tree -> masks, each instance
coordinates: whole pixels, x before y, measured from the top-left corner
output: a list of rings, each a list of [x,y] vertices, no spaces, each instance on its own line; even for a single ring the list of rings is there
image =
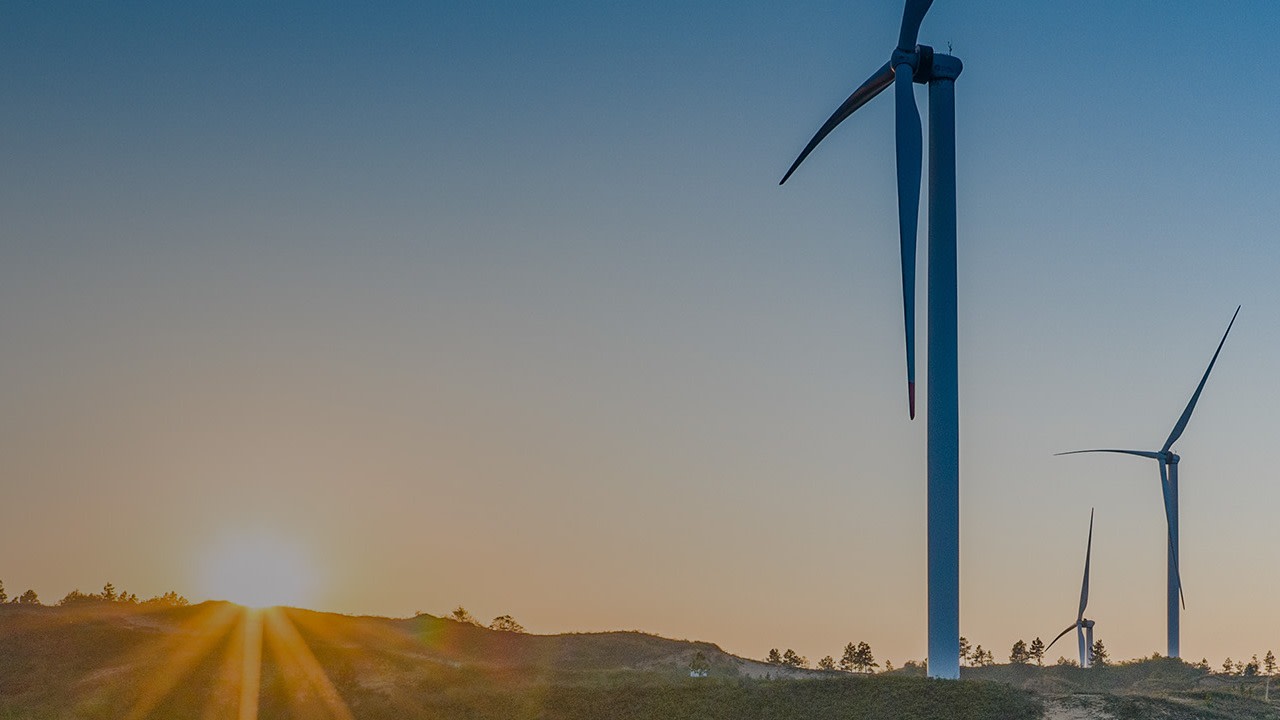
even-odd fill
[[[783,654],[782,659],[782,664],[789,667],[796,668],[804,668],[808,666],[808,659],[796,653],[792,649],[788,648]]]
[[[860,641],[853,653],[852,664],[854,671],[864,673],[874,673],[874,668],[879,667],[879,663],[875,661],[871,648],[868,643]]]
[[[17,598],[14,602],[19,604],[40,605],[41,603],[36,592],[32,589],[28,589]]]
[[[497,631],[520,633],[524,633],[525,629],[511,615],[503,615],[494,618],[490,624],[489,629]]]
[[[1260,670],[1260,664],[1256,654],[1254,654],[1250,662],[1249,662],[1242,668],[1242,674],[1246,677],[1254,677],[1258,675]]]
[[[4,589],[3,581],[0,581],[0,603],[3,603],[7,601],[8,597]]]
[[[1023,640],[1019,639],[1012,647],[1009,658],[1011,663],[1018,664],[1025,664],[1029,661],[1031,657],[1026,644]]]
[[[449,618],[457,622],[476,626],[480,626],[480,622],[469,613],[464,607],[460,605],[452,611]]]
[[[1035,660],[1038,666],[1042,666],[1045,652],[1045,645],[1039,637],[1036,637],[1031,644],[1028,653],[1031,658]]]
[[[76,589],[74,589],[57,602],[57,606],[68,606],[101,601],[101,597],[97,595],[89,593],[84,593]]]
[[[884,667],[884,672],[887,673],[891,672],[895,669],[891,661],[891,660],[886,659]]]
[[[854,660],[856,653],[856,648],[851,641],[845,647],[841,658],[838,664],[839,669],[846,672],[854,672]]]
[[[1276,655],[1269,649],[1263,659],[1263,667],[1265,674],[1269,676],[1275,674],[1277,668]],[[2,586],[0,586],[0,601],[3,601],[2,592]]]
[[[826,671],[836,671],[836,663],[832,656],[828,655],[820,659],[817,665],[818,669]]]
[[[1055,664],[1058,666],[1069,666],[1078,667],[1079,663],[1074,659],[1069,659],[1064,656],[1060,656],[1057,660]]]
[[[983,649],[979,643],[973,651],[973,665],[978,666],[988,666],[994,664],[994,658],[991,652]]]
[[[1211,672],[1211,667],[1206,658],[1202,658],[1200,662],[1196,664],[1197,668],[1205,672]]]
[[[153,597],[147,600],[142,604],[146,605],[168,607],[185,607],[189,605],[189,601],[185,597],[178,594],[174,591],[168,591],[162,595]]]
[[[769,650],[767,655],[766,662],[770,664],[778,665],[782,665],[782,655],[776,647]]]
[[[1090,665],[1099,667],[1107,665],[1108,659],[1108,654],[1101,639],[1095,641],[1090,649]]]
[[[104,586],[101,595],[101,599],[113,602],[117,600],[119,596],[113,583],[107,582]]]
[[[972,655],[972,646],[965,636],[961,636],[959,639],[959,657],[962,663],[970,662]]]
[[[1233,674],[1235,669],[1235,665],[1233,660],[1229,657],[1227,657],[1224,662],[1222,667],[1224,674]]]

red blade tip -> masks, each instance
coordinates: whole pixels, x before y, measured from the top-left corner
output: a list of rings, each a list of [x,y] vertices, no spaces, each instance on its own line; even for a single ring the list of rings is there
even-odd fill
[[[910,419],[914,420],[915,414],[915,384],[912,380],[908,382],[909,408]]]

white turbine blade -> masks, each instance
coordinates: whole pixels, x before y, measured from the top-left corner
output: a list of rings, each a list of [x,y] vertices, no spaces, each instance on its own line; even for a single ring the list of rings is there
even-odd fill
[[[1162,450],[1167,452],[1183,433],[1221,350],[1239,312],[1241,306],[1238,306],[1204,374],[1183,413],[1175,425]]]
[[[1124,454],[1153,459],[1159,459],[1162,457],[1160,453],[1151,451],[1146,451],[1119,449],[1089,449],[1085,450],[1081,450],[1056,453],[1054,455],[1059,456],[1075,454],[1094,453],[1107,453]]]
[[[1055,637],[1045,648],[1046,652],[1062,637],[1072,630],[1072,629],[1077,627],[1079,623],[1074,623],[1070,625]]]
[[[1091,555],[1091,546],[1093,523],[1093,511],[1091,508],[1091,516],[1086,556],[1078,615],[1077,622],[1083,621],[1084,612],[1087,606],[1089,590],[1090,569]]]
[[[1180,575],[1180,563],[1176,546],[1173,540],[1172,529],[1173,521],[1169,490],[1169,482],[1165,462],[1160,462],[1161,487],[1167,525],[1167,540],[1170,553],[1172,557],[1176,581],[1180,600],[1185,610],[1185,602]]]

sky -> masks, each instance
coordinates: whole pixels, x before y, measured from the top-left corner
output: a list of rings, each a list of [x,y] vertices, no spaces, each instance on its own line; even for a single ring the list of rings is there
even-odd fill
[[[47,601],[109,581],[145,597],[176,589],[194,600],[232,596],[218,569],[237,558],[278,557],[298,574],[299,603],[336,612],[403,616],[464,606],[481,619],[509,613],[533,633],[633,629],[713,642],[746,657],[789,646],[813,660],[861,640],[896,664],[925,657],[925,417],[909,422],[904,401],[892,117],[887,94],[849,118],[781,189],[776,182],[830,111],[889,57],[902,15],[899,2],[246,3],[5,2],[0,15],[0,489],[0,578],[11,595],[31,586]],[[1096,508],[1089,615],[1114,658],[1164,651],[1164,522],[1155,463],[1117,456],[1052,457],[1082,447],[1159,448],[1183,409],[1237,304],[1244,306],[1178,450],[1181,461],[1183,657],[1218,662],[1280,647],[1275,517],[1280,491],[1267,458],[1277,431],[1280,289],[1275,282],[1280,100],[1258,70],[1280,27],[1276,2],[935,2],[919,40],[963,59],[957,94],[961,452],[961,633],[1004,659],[1015,639],[1050,638],[1074,619],[1090,508]],[[918,306],[922,398],[927,340],[922,242]]]

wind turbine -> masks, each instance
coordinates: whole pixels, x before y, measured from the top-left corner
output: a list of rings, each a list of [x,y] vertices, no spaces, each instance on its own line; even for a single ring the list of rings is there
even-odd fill
[[[1089,533],[1079,607],[1076,621],[1065,629],[1045,648],[1046,652],[1060,639],[1074,628],[1077,633],[1081,667],[1089,667],[1093,642],[1093,629],[1095,622],[1084,617],[1085,610],[1088,602],[1092,532],[1093,524],[1093,510],[1091,510]]]
[[[1175,658],[1180,657],[1180,630],[1179,601],[1182,595],[1178,557],[1179,539],[1178,486],[1178,465],[1181,457],[1172,451],[1172,446],[1183,434],[1220,352],[1240,310],[1238,306],[1208,366],[1187,405],[1161,449],[1157,451],[1110,449],[1095,449],[1056,453],[1062,455],[1089,453],[1116,453],[1152,459],[1158,461],[1168,532],[1167,573],[1167,633],[1168,657]]]
[[[928,329],[929,333],[927,446],[928,464],[928,674],[938,678],[959,679],[959,439],[957,345],[955,114],[954,84],[962,69],[961,60],[917,43],[919,27],[933,0],[906,0],[898,42],[889,60],[849,96],[815,134],[779,183],[784,183],[812,150],[841,122],[893,83],[895,88],[897,180],[909,414],[915,416],[915,352],[914,345],[916,245],[922,162],[922,130],[912,82],[929,85]]]

